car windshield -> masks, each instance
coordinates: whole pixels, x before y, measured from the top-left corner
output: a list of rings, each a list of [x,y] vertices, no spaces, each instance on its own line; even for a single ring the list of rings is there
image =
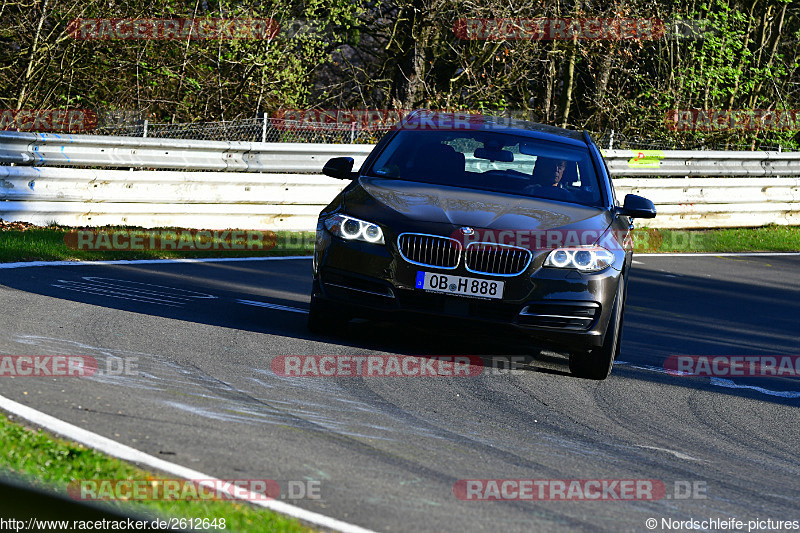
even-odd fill
[[[594,206],[601,205],[600,187],[587,148],[504,133],[481,131],[448,132],[438,131],[399,131],[366,174],[372,176],[485,190]]]

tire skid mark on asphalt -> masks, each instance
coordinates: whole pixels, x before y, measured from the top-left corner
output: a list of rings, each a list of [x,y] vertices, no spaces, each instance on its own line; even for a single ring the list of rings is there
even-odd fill
[[[389,426],[375,423],[375,415],[380,414],[372,404],[363,401],[340,397],[343,389],[338,382],[332,380],[293,376],[279,376],[268,370],[257,368],[253,370],[265,378],[250,378],[261,386],[269,382],[271,388],[281,388],[284,396],[287,396],[287,386],[297,400],[283,400],[269,399],[271,404],[278,404],[294,411],[301,405],[304,417],[310,413],[304,412],[307,407],[319,409],[317,419],[322,426],[334,431],[345,432],[354,436],[380,440],[397,440],[386,433],[397,430]],[[431,431],[414,431],[413,437],[442,438]],[[311,401],[309,392],[319,394],[327,400],[323,403]],[[365,414],[365,419],[357,422],[354,417],[341,417],[342,413],[354,415],[356,412]],[[374,431],[370,434],[354,433],[365,429]],[[342,378],[346,380],[361,378]]]
[[[390,464],[405,471],[409,475],[430,479],[450,487],[456,482],[458,478],[427,466],[414,462],[403,455],[371,444],[361,439],[380,440],[387,440],[386,435],[351,435],[337,428],[330,429],[321,424],[305,418],[306,413],[296,414],[298,405],[307,405],[307,394],[299,398],[291,411],[280,411],[283,417],[273,423],[287,425],[307,431],[319,438],[349,448],[351,453],[362,454]],[[274,409],[268,402],[272,402],[272,399],[259,399],[247,392],[233,387],[211,376],[196,372],[192,376],[195,387],[215,387],[222,399],[230,400],[231,396],[244,397],[245,401]],[[506,507],[528,511],[529,509],[524,502],[512,501],[499,502]],[[575,528],[587,525],[574,517],[557,516]],[[490,445],[485,445],[486,450],[496,454],[498,450]],[[372,418],[380,412],[372,408]],[[541,466],[520,457],[523,462]],[[204,415],[203,410],[195,410],[195,414]],[[318,381],[305,379],[304,384]],[[223,387],[228,394],[220,393]],[[556,516],[547,513],[552,519]],[[340,412],[349,412],[344,409]],[[417,437],[418,433],[412,435]]]
[[[471,451],[502,457],[505,463],[512,466],[534,469],[538,472],[549,472],[550,477],[557,477],[558,469],[546,463],[538,462],[517,452],[506,450],[498,441],[491,439],[480,439],[479,433],[467,430],[457,431],[442,427],[424,417],[409,412],[369,387],[368,380],[361,378],[343,378],[344,389],[336,385],[338,394],[345,393],[355,396],[358,400],[346,399],[347,403],[355,402],[369,406],[370,420],[380,416],[385,416],[400,422],[405,431],[414,439],[424,436],[461,446]],[[430,480],[443,481],[444,485],[451,486],[457,478],[448,473],[440,472],[423,465],[412,463],[404,468],[405,473],[425,476]],[[407,464],[406,455],[410,445],[407,441],[398,441],[403,447],[397,451],[387,448],[376,448],[363,442],[370,451],[377,450],[381,459],[393,463]],[[584,521],[552,511],[539,510],[540,515],[550,520],[559,520],[570,525],[573,530],[584,529],[588,526]],[[270,373],[274,378],[293,381],[306,390],[309,383],[318,384],[332,383],[332,380],[319,380],[311,378],[276,376]],[[509,508],[531,512],[527,502],[508,500],[497,503]],[[425,449],[425,443],[415,439],[411,449],[416,450]],[[430,506],[430,502],[416,498],[417,502]],[[548,444],[546,453],[551,454],[553,446]],[[353,409],[349,406],[344,412],[352,414]],[[328,396],[328,400],[339,400],[339,398]],[[397,428],[386,428],[390,431],[397,431]],[[578,443],[570,443],[578,449]]]
[[[490,439],[480,439],[478,433],[467,430],[456,432],[442,428],[423,417],[408,413],[408,411],[380,395],[368,386],[368,381],[361,378],[348,378],[341,381],[342,386],[334,385],[334,381],[330,380],[292,376],[277,376],[268,371],[256,369],[256,371],[269,375],[273,380],[278,379],[300,388],[300,397],[308,398],[307,392],[312,385],[315,392],[324,394],[327,400],[334,400],[347,406],[340,411],[352,414],[354,410],[364,411],[372,418],[381,414],[401,422],[409,430],[413,429],[413,437],[427,437],[464,444],[462,440],[467,439],[471,445],[480,448],[489,447],[496,451],[497,442]],[[557,448],[560,454],[565,451],[590,455],[597,455],[593,452],[587,452],[584,443],[541,434],[542,439],[550,443],[547,448],[551,450]],[[368,396],[367,401],[342,398],[334,396],[342,392],[343,388],[346,392],[359,398]],[[331,408],[330,404],[314,404],[305,399],[304,405],[316,405],[322,408]],[[476,421],[473,426],[480,427],[485,423]],[[376,429],[392,429],[372,426]],[[526,460],[517,456],[513,456],[518,460]],[[294,409],[296,404],[289,403]]]
[[[761,419],[765,411],[772,414],[773,410],[764,406],[775,405],[780,411],[787,411],[794,408],[792,401],[782,402],[760,398],[753,395],[725,394],[706,385],[703,379],[690,379],[675,372],[671,377],[675,381],[661,380],[657,382],[676,388],[675,395],[684,395],[678,390],[686,387],[684,406],[685,412],[674,415],[677,420],[681,420],[687,435],[697,428],[704,428],[699,439],[684,439],[673,433],[670,440],[661,440],[661,444],[670,449],[679,443],[681,447],[690,446],[695,452],[697,457],[711,458],[716,465],[726,465],[730,456],[745,457],[754,450],[753,444],[744,428]],[[782,472],[796,471],[797,466],[795,461],[796,451],[789,443],[793,440],[779,437],[768,431],[760,437],[760,444],[764,447],[758,451],[758,461],[765,466],[781,465],[776,468]],[[729,485],[730,478],[725,477],[715,483],[715,495],[719,495],[723,484],[726,492],[738,490],[735,480]],[[669,374],[662,367],[618,361],[619,363],[643,370]],[[719,408],[720,404],[734,400],[738,408],[732,411]],[[644,379],[644,376],[628,375],[621,370],[626,367],[620,366],[620,377],[633,380]],[[721,454],[722,442],[727,446],[738,447],[740,451],[733,452],[731,447]],[[752,463],[754,458],[748,457],[747,462]],[[707,446],[713,442],[716,446]],[[665,420],[668,425],[672,420]]]
[[[118,279],[93,276],[82,276],[81,281],[59,279],[50,285],[54,287],[89,294],[171,307],[183,307],[186,303],[204,299],[216,299],[217,297],[209,294],[166,286]]]
[[[586,428],[597,435],[596,441],[587,443],[587,447],[597,448],[610,446],[619,450],[615,455],[616,465],[621,460],[625,462],[624,468],[636,467],[645,473],[642,477],[651,478],[650,474],[655,468],[663,472],[658,478],[662,480],[697,480],[705,478],[714,489],[703,502],[705,510],[717,509],[730,515],[730,509],[721,508],[719,494],[738,493],[743,481],[731,476],[725,467],[720,469],[721,465],[728,465],[730,457],[714,446],[717,442],[704,427],[703,420],[686,417],[671,419],[672,414],[660,411],[661,405],[644,402],[637,405],[642,411],[633,416],[631,409],[632,404],[624,405],[619,404],[619,392],[628,388],[639,379],[622,374],[616,386],[611,382],[585,392],[594,393],[594,405],[581,401],[578,409],[570,409],[562,404],[556,404],[558,416],[573,420],[578,424],[584,424],[586,416],[599,415],[606,421],[623,428],[629,434],[625,438],[621,434],[612,439],[607,439],[604,431],[597,432],[596,424],[586,424]],[[643,440],[643,436],[653,437],[657,445],[661,441],[665,450],[676,445],[685,446],[698,457],[709,457],[708,464],[665,459],[664,455],[640,450],[638,443]],[[678,391],[680,404],[688,407],[695,396],[695,390]],[[700,389],[701,404],[716,414],[727,416],[707,404],[712,391]],[[653,509],[647,502],[633,502],[629,508],[651,513]],[[673,505],[671,500],[660,500],[656,505],[685,513],[687,509],[681,509]],[[735,502],[738,506],[749,505],[752,500],[745,496]],[[664,427],[670,427],[669,439],[657,438],[662,436]],[[747,452],[753,452],[751,444],[742,448]],[[535,398],[538,391],[531,388],[530,396]],[[567,426],[563,426],[558,429],[566,434]],[[545,390],[541,396],[546,399],[549,395]],[[778,470],[785,472],[785,467],[782,463]],[[602,464],[612,463],[603,457]],[[684,435],[700,438],[683,439]],[[747,403],[763,405],[762,401]],[[754,513],[760,510],[753,504]]]
[[[278,376],[269,371],[258,369],[253,369],[257,372],[267,374],[274,381],[278,381],[282,383],[276,384],[257,378],[249,378],[261,388],[275,389],[285,385],[297,391],[297,400],[270,399],[271,403],[293,409],[318,408],[332,411],[330,420],[341,421],[340,413],[350,413],[358,412],[374,417],[376,411],[374,406],[363,401],[339,396],[342,389],[331,380],[301,377],[285,376]],[[311,401],[308,394],[310,387],[314,387],[312,392],[321,394],[326,398],[324,403]],[[391,427],[379,425],[372,422],[363,424],[368,428],[380,431],[394,431]],[[434,435],[418,431],[414,436],[427,436],[433,438],[440,438]],[[370,435],[369,437],[384,440],[391,440],[384,435]],[[298,405],[300,398],[302,398],[302,404]]]
[[[104,348],[91,345],[77,341],[55,337],[17,333],[11,335],[12,342],[28,345],[34,345],[48,351],[60,352],[68,348],[71,350],[74,348],[90,351],[110,357],[115,356],[119,357],[124,356],[138,356],[138,355],[155,357],[150,353],[112,348]],[[79,352],[71,351],[68,353],[62,355],[74,355]]]
[[[238,406],[216,409],[175,401],[159,401],[160,405],[180,410],[190,414],[224,422],[231,422],[255,425],[271,425],[283,427],[290,425],[294,427],[303,428],[301,425],[287,420],[282,410],[275,410],[280,416],[271,418],[263,417],[264,413],[256,409],[248,409]],[[391,441],[395,439],[380,435],[343,430],[340,426],[339,421],[322,417],[306,416],[301,418],[328,431],[351,438],[360,439],[368,439],[372,441]],[[309,414],[304,411],[303,415]]]
[[[753,385],[748,385],[736,384],[733,380],[716,377],[710,377],[710,384],[726,388],[744,389],[752,390],[766,395],[787,398],[791,399],[800,398],[800,391],[777,391]],[[633,364],[629,362],[617,360],[614,364],[615,366],[622,365],[626,365],[632,368],[642,370],[655,372],[672,376],[672,374],[662,367],[658,367],[650,365],[638,364]]]
[[[195,368],[189,369],[177,363],[162,360],[157,363],[180,377],[166,379],[158,375],[164,372],[155,372],[146,379],[159,381],[162,390],[171,395],[168,399],[154,398],[158,403],[211,419],[248,424],[265,424],[292,425],[301,428],[311,424],[349,437],[382,440],[393,440],[385,434],[390,428],[378,425],[371,420],[367,423],[342,418],[341,414],[354,411],[353,405],[339,407],[330,402],[316,404],[308,401],[308,387],[315,381],[300,377],[296,383],[291,383],[295,378],[272,377],[280,382],[281,399],[287,396],[284,385],[288,383],[294,387],[301,387],[296,396],[296,401],[280,400],[276,406],[273,398],[259,398],[251,392],[237,389],[212,376],[207,375]],[[299,405],[303,406],[302,417],[292,415]],[[362,405],[360,411],[372,412],[367,405]],[[125,380],[120,380],[120,385],[132,385]],[[184,401],[187,397],[196,400],[191,402]],[[266,374],[268,372],[255,369]]]
[[[279,424],[283,422],[264,420],[259,419],[254,412],[244,412],[246,410],[234,411],[223,409],[224,412],[217,411],[212,409],[170,400],[162,400],[158,402],[162,405],[214,420],[218,420],[224,422],[231,422],[248,423],[255,422],[269,424]]]
[[[641,448],[653,450],[660,451],[674,455],[676,458],[690,461],[701,462],[710,462],[703,459],[699,459],[678,451],[654,446],[638,445],[634,445]]]
[[[35,352],[43,354],[66,355],[85,355],[93,357],[97,363],[98,373],[80,378],[107,384],[122,385],[143,390],[158,391],[164,390],[161,386],[155,385],[159,379],[154,369],[154,362],[163,363],[157,355],[149,353],[121,349],[100,347],[76,341],[54,337],[24,334],[13,334],[10,342],[30,346],[35,346]],[[127,374],[123,371],[126,360],[134,360],[136,375]],[[14,355],[19,353],[19,349],[12,350]]]
[[[704,400],[687,403],[687,408],[698,427],[708,428],[709,438],[714,440],[720,447],[736,447],[742,451],[735,455],[742,457],[747,457],[747,461],[766,469],[775,469],[788,476],[800,477],[800,466],[797,462],[795,440],[769,432],[759,431],[760,447],[756,450],[757,457],[747,456],[755,451],[751,442],[747,438],[750,431],[748,423],[761,419],[765,413],[763,406],[766,402],[754,402],[740,403],[741,407],[734,412],[720,410],[716,399],[705,396]],[[734,448],[728,448],[723,456],[718,456],[718,463],[726,465],[729,456],[727,452]],[[724,491],[731,494],[738,492],[741,488],[734,485]],[[788,410],[793,408],[787,404],[776,409]],[[703,453],[711,453],[706,448]]]
[[[483,442],[470,431],[464,434],[454,433],[434,426],[427,428],[418,424],[408,424],[406,418],[384,409],[376,409],[374,402],[367,408],[365,401],[360,401],[367,416],[364,423],[357,421],[351,404],[341,408],[332,406],[338,398],[333,394],[327,394],[328,404],[309,404],[309,386],[319,393],[321,389],[339,394],[343,392],[337,384],[330,380],[277,376],[265,370],[254,369],[265,375],[271,375],[272,379],[298,387],[296,403],[287,403],[287,412],[281,411],[281,417],[265,420],[271,424],[289,425],[316,433],[327,439],[355,441],[363,452],[371,455],[377,452],[384,461],[389,453],[392,462],[405,461],[404,454],[382,449],[362,440],[405,443],[394,435],[398,429],[391,427],[381,427],[374,423],[377,416],[385,416],[402,422],[402,431],[416,440],[425,437],[461,443],[473,448],[498,454],[498,443],[491,441]],[[215,409],[173,401],[171,407],[185,410],[196,415],[217,419],[221,416],[231,421],[249,423],[251,417],[231,414],[234,408],[226,407],[226,402],[251,405],[256,403],[258,412],[269,401],[269,408],[275,408],[275,399],[260,399],[243,390],[235,388],[213,377],[195,373],[192,377],[195,387],[212,388],[220,397],[220,401],[214,402]],[[509,452],[508,463],[516,465],[523,464],[543,470],[542,464]],[[335,410],[330,417],[309,416],[308,412],[297,412],[300,406],[305,408],[318,406],[322,409]],[[426,467],[416,466],[412,468],[411,472],[423,468],[427,471],[419,474],[439,479],[444,473],[428,471]],[[353,422],[374,431],[369,434],[353,432]],[[525,507],[518,502],[509,502],[505,505]],[[579,443],[571,443],[576,449],[580,449]],[[249,408],[236,407],[240,412]],[[352,404],[353,400],[348,399],[345,403]],[[449,437],[440,433],[446,433],[454,435]],[[256,423],[265,423],[262,418]],[[345,412],[350,416],[340,416]]]
[[[254,383],[267,388],[277,388],[281,385],[285,385],[300,389],[298,393],[303,395],[309,391],[309,379],[317,380],[319,385],[325,384],[328,380],[313,378],[271,375],[272,379],[283,381],[280,385],[270,384],[258,378],[250,378]],[[340,411],[345,412],[359,411],[367,413],[374,413],[374,406],[367,404],[362,401],[338,397],[334,398],[326,397],[326,403],[315,403],[308,399],[304,400],[303,407],[308,406],[326,408],[333,408],[329,401],[335,401],[345,405]],[[315,392],[328,394],[330,393],[335,394],[341,391],[339,387],[326,387],[315,387]],[[297,401],[286,401],[273,399],[272,402],[276,404],[280,404],[296,408]],[[267,371],[260,369],[254,369],[258,372],[268,373]],[[376,426],[376,429],[389,429],[382,427]]]
[[[374,411],[362,402],[357,408],[352,402],[328,403],[315,403],[307,401],[308,385],[321,385],[322,381],[303,378],[284,378],[259,369],[280,382],[272,386],[281,392],[280,398],[286,397],[286,384],[299,389],[295,395],[297,401],[279,400],[279,406],[270,405],[264,402],[277,403],[271,398],[262,400],[242,393],[233,398],[221,390],[237,391],[209,376],[199,378],[206,383],[202,388],[198,388],[197,369],[190,369],[156,354],[101,347],[61,338],[22,334],[14,334],[11,342],[35,347],[35,351],[41,353],[72,355],[88,355],[96,358],[99,370],[107,369],[110,363],[115,367],[119,367],[118,361],[132,357],[136,359],[136,374],[98,372],[93,375],[80,378],[105,384],[162,393],[158,396],[152,395],[145,396],[161,404],[215,420],[251,424],[291,424],[286,417],[287,412],[296,411],[299,404],[303,407],[303,419],[331,431],[354,437],[381,440],[394,440],[386,434],[391,428],[372,423],[357,423],[353,420],[342,421],[341,414],[357,410],[366,414]],[[10,347],[6,350],[17,355],[21,350]]]
[[[252,306],[292,312],[305,314],[309,314],[307,309],[298,308],[276,304],[265,302],[250,300],[237,299],[236,303]]]
[[[381,412],[401,422],[405,426],[432,433],[441,439],[479,454],[491,453],[494,457],[511,466],[534,469],[543,474],[556,475],[557,469],[546,466],[515,450],[508,450],[495,439],[480,438],[479,433],[470,431],[465,428],[443,427],[434,420],[409,411],[370,387],[366,380],[350,381],[349,393],[365,399],[368,403],[377,407]],[[587,452],[583,443],[540,433],[536,438],[548,442],[542,448],[548,454],[556,456],[563,455],[579,450],[590,455],[594,455],[592,451]],[[481,377],[480,384],[471,381],[468,386],[482,389],[486,388],[486,377]],[[598,451],[596,455],[603,455],[604,451]],[[464,425],[469,425],[469,421],[463,420]],[[459,388],[463,395],[467,390]],[[476,426],[483,425],[479,422],[475,421]],[[504,411],[505,415],[510,415],[509,411]],[[512,404],[504,402],[505,407]],[[506,378],[498,376],[502,381]],[[474,388],[469,393],[474,394]]]
[[[547,419],[552,417],[556,419],[565,418],[576,428],[590,429],[581,417],[577,417],[558,406],[552,406],[536,395],[535,391],[525,388],[518,382],[510,382],[517,390],[532,400],[540,403],[552,413],[539,415],[540,420],[544,418],[542,426],[551,425],[553,433],[549,434],[538,433],[539,438],[552,443],[551,449],[555,447],[566,450],[570,454],[562,459],[569,459],[569,456],[581,456],[600,460],[606,464],[613,464],[621,457],[625,457],[628,462],[626,468],[634,464],[644,477],[654,459],[650,455],[639,451],[633,456],[629,455],[633,448],[628,444],[617,442],[587,440],[584,431],[569,429],[563,424],[552,425]],[[675,474],[678,478],[687,476],[685,466],[681,465],[673,467]],[[513,416],[524,417],[524,412],[504,410],[503,415],[509,418]],[[503,405],[511,405],[511,402],[507,400],[496,402]]]

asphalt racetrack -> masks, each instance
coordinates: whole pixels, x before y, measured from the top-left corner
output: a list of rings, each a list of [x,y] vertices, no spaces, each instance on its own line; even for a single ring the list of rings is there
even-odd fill
[[[563,354],[539,350],[524,338],[458,327],[424,329],[412,325],[355,321],[337,337],[316,337],[305,330],[310,286],[310,259],[195,263],[169,263],[31,267],[0,270],[0,355],[88,355],[105,371],[91,377],[0,377],[1,395],[152,455],[224,479],[274,479],[284,488],[292,481],[313,481],[319,497],[290,500],[294,505],[376,531],[665,531],[662,521],[736,517],[741,520],[798,520],[800,495],[800,380],[789,377],[686,377],[665,373],[665,361],[671,355],[800,355],[800,255],[674,257],[639,255],[631,274],[621,355],[608,381],[597,382],[570,377]],[[279,355],[481,355],[487,367],[475,377],[284,377],[272,372],[271,361]],[[459,480],[657,480],[666,490],[658,500],[463,501],[453,491]],[[136,363],[129,373],[106,371],[121,360]],[[646,527],[649,517],[658,520],[656,529]],[[522,362],[508,369],[512,356]]]

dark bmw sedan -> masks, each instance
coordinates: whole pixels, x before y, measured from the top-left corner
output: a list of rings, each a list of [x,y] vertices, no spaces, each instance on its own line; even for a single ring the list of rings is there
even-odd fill
[[[353,158],[333,158],[324,166],[325,175],[353,181],[320,213],[317,230],[309,327],[313,333],[336,333],[353,317],[392,319],[407,317],[428,321],[431,316],[456,319],[466,326],[475,322],[518,329],[540,341],[567,350],[572,374],[601,380],[608,376],[620,346],[628,277],[632,262],[631,219],[655,217],[655,209],[651,201],[629,194],[621,207],[617,204],[608,169],[597,146],[586,133],[529,122],[481,116],[458,116],[429,112],[414,112],[381,140],[357,172],[353,172]]]

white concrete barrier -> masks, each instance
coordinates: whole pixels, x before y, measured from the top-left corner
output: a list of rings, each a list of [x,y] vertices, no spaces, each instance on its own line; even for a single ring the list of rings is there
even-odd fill
[[[0,132],[0,203],[0,218],[44,224],[52,222],[73,226],[126,225],[148,227],[171,226],[216,229],[232,228],[286,230],[313,230],[318,212],[348,183],[320,175],[322,167],[329,157],[352,156],[360,167],[373,145],[346,145],[232,142]],[[604,152],[620,203],[629,192],[647,197],[655,202],[659,216],[642,224],[656,228],[700,228],[800,224],[800,152],[651,151],[613,150]]]

